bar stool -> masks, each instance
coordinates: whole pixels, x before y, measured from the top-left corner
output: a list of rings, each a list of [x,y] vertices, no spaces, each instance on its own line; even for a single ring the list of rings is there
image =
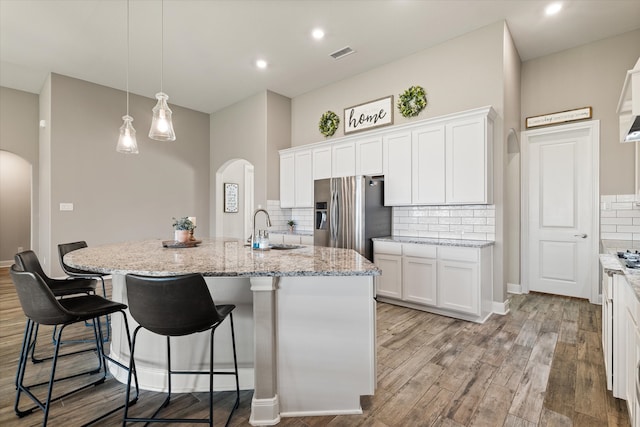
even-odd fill
[[[27,320],[16,378],[16,386],[17,392],[14,407],[15,413],[22,418],[39,408],[44,412],[43,426],[47,426],[51,403],[84,389],[103,383],[107,377],[107,360],[128,371],[128,367],[105,355],[99,317],[118,312],[123,315],[130,345],[130,337],[127,320],[124,310],[127,306],[96,295],[73,296],[59,300],[55,296],[45,281],[37,274],[20,270],[14,264],[9,271],[16,289],[20,303]],[[67,326],[92,319],[98,362],[98,366],[82,372],[76,373],[60,378],[55,377],[62,335]],[[24,379],[27,365],[28,353],[34,334],[35,327],[40,324],[58,326],[50,375],[48,381],[25,386]],[[99,378],[53,398],[53,387],[56,382],[85,375],[93,375],[101,371],[104,373]],[[43,385],[48,386],[45,403],[38,399],[32,390]],[[36,405],[25,409],[20,409],[21,397],[24,392]],[[90,424],[123,408],[125,404],[113,409],[90,422]],[[135,376],[136,395],[126,406],[133,404],[137,401],[139,391],[137,377]]]
[[[80,278],[75,278],[64,280],[50,278],[45,274],[39,261],[35,253],[31,250],[27,250],[14,255],[14,259],[18,270],[34,273],[41,277],[56,298],[62,298],[73,295],[82,294],[90,294],[95,293],[96,283],[94,279]],[[35,357],[36,340],[38,331],[38,325],[36,325],[31,344],[30,352],[33,363],[38,363],[52,358],[50,357],[39,359]],[[53,343],[55,344],[55,327],[52,336]],[[64,354],[76,354],[77,352]]]
[[[64,272],[71,278],[82,278],[101,281],[102,289],[104,298],[107,298],[104,276],[108,274],[95,273],[75,268],[68,265],[64,262],[64,256],[68,253],[80,249],[89,247],[85,241],[79,241],[75,242],[58,244],[59,262]],[[105,342],[110,341],[110,320],[107,316],[106,323],[106,331]]]
[[[141,328],[166,337],[167,351],[168,394],[162,405],[148,418],[133,418],[128,416],[128,405],[125,405],[123,426],[128,422],[157,422],[206,423],[213,426],[213,375],[234,375],[236,383],[236,399],[225,424],[228,425],[234,412],[239,407],[239,390],[238,371],[233,318],[232,312],[236,305],[215,305],[203,276],[199,274],[192,274],[170,277],[150,277],[128,274],[126,278],[127,295],[130,315],[139,323],[133,334],[130,365],[134,367],[134,357],[137,336]],[[182,418],[156,418],[160,411],[169,405],[171,396],[171,377],[175,374],[209,374],[209,418],[204,419]],[[171,367],[170,337],[183,336],[210,330],[209,371],[173,371]],[[234,363],[234,372],[214,371],[214,334],[217,327],[228,317],[230,321]],[[132,374],[136,374],[133,368],[129,373],[126,402],[128,401]]]

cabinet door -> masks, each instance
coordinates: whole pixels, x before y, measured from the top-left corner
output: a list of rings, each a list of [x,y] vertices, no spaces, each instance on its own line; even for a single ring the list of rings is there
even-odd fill
[[[411,182],[412,180],[411,163],[412,149],[410,132],[401,132],[383,136],[383,167],[385,178],[385,188],[384,197],[386,206],[403,205],[411,204],[412,198]]]
[[[485,118],[479,117],[450,123],[446,125],[446,202],[455,204],[470,203],[488,203],[487,192],[488,182],[487,167],[488,161],[487,142],[485,124]]]
[[[438,259],[438,305],[439,307],[469,314],[480,315],[479,292],[478,263],[444,260]]]
[[[378,175],[383,173],[382,139],[379,137],[374,137],[372,138],[360,140],[356,142],[356,175]]]
[[[376,276],[375,280],[376,284],[376,295],[387,297],[398,299],[402,299],[402,257],[396,255],[378,254],[374,254],[374,262],[376,266],[382,270],[382,275]]]
[[[313,176],[314,180],[321,179],[331,178],[331,147],[324,147],[324,148],[313,149]]]
[[[311,151],[295,152],[295,165],[294,169],[295,173],[295,183],[294,187],[295,191],[295,207],[313,207],[313,196],[314,190],[313,185],[312,162],[312,155]]]
[[[305,245],[314,245],[314,237],[312,236],[300,236],[300,244]]]
[[[445,204],[445,125],[434,126],[417,129],[412,132],[412,204]]]
[[[291,208],[295,206],[295,168],[294,153],[289,153],[280,155],[280,204],[282,208]]]
[[[339,144],[332,146],[332,177],[355,176],[355,145],[353,141],[348,143]]]
[[[402,273],[403,277],[403,300],[416,303],[435,306],[437,304],[436,281],[437,274],[436,263],[436,259],[404,256],[403,261]]]

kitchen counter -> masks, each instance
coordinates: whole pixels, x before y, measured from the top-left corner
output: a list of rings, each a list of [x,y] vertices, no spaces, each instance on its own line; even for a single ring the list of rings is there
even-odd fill
[[[598,256],[606,274],[623,274],[634,291],[637,298],[640,302],[640,269],[630,269],[625,267],[619,260],[616,252],[630,250],[634,251],[637,250],[640,252],[640,241],[616,240],[601,240],[601,244],[603,252]]]
[[[277,250],[254,250],[244,245],[244,241],[236,239],[216,238],[218,239],[203,239],[201,244],[192,248],[163,248],[161,240],[150,240],[120,243],[87,248],[69,253],[64,257],[64,262],[75,268],[109,274],[125,274],[130,273],[154,276],[167,276],[198,272],[206,276],[233,277],[330,276],[371,276],[380,275],[380,270],[372,263],[353,250],[327,247],[305,246],[297,249]]]
[[[410,243],[431,245],[450,246],[481,248],[494,245],[495,241],[481,240],[449,239],[439,238],[425,238],[401,236],[389,236],[387,237],[373,238],[374,241],[384,241],[400,243]]]
[[[112,275],[112,300],[127,304],[126,273],[156,276],[202,273],[216,304],[235,304],[234,317],[241,389],[253,389],[250,421],[251,425],[275,425],[284,416],[362,414],[361,395],[374,395],[376,382],[375,276],[381,273],[377,267],[353,250],[308,246],[287,250],[253,250],[238,239],[205,239],[195,248],[163,248],[161,240],[128,242],[84,248],[65,255],[64,261],[72,267]],[[146,332],[138,336],[136,367],[140,389],[166,391],[165,338]],[[200,371],[209,364],[208,334],[196,334],[172,339],[172,365],[173,370]],[[129,362],[126,330],[121,316],[113,316],[110,356],[125,365]],[[230,334],[224,324],[215,337],[215,370],[228,370],[233,364],[229,348]],[[178,393],[209,390],[208,376],[181,375],[172,378],[173,390]],[[215,378],[215,390],[233,390],[235,386],[232,376]],[[112,364],[109,369],[116,380],[126,382],[127,372]],[[129,323],[133,329],[137,324],[129,315]]]

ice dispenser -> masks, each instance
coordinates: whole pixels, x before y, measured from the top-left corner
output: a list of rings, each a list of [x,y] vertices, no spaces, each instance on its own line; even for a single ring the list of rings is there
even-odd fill
[[[328,202],[315,202],[315,230],[327,230],[327,208]]]

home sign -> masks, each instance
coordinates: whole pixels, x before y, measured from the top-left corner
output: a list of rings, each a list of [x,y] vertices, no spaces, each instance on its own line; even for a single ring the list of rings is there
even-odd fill
[[[362,104],[344,109],[344,135],[352,133],[393,124],[393,95]]]

